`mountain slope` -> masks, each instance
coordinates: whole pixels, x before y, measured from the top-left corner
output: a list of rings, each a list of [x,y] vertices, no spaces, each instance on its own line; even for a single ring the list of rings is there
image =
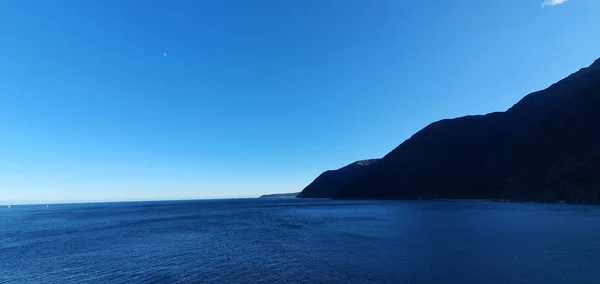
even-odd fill
[[[295,198],[299,193],[297,192],[295,193],[285,193],[269,194],[261,195],[260,198]]]
[[[550,201],[565,200],[569,202],[600,203],[598,147],[600,143],[600,100],[600,58],[588,68],[584,68],[544,90],[530,94],[506,111],[480,116],[470,116],[435,122],[426,127],[401,144],[363,175],[343,188],[335,197],[348,198],[412,199],[417,198],[503,198],[523,200]]]
[[[315,180],[302,190],[298,197],[303,198],[330,198],[336,195],[341,188],[351,182],[363,173],[375,163],[378,159],[372,159],[370,160],[366,160],[358,161],[336,170],[327,171],[318,176]]]

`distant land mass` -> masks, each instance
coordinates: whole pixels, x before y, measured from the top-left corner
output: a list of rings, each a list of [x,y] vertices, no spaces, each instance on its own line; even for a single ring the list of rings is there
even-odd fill
[[[600,58],[593,63],[544,90],[529,94],[507,111],[438,121],[422,129],[363,172],[340,174],[325,172],[303,191],[300,195],[327,197],[334,193],[337,199],[436,199],[440,198],[477,199],[507,199],[517,201],[588,203],[600,204]],[[326,181],[329,175],[334,176],[333,181]]]
[[[295,193],[287,193],[269,194],[261,195],[260,198],[295,198],[299,193],[297,192]]]
[[[371,159],[367,160],[363,160],[355,162],[336,170],[330,170],[325,172],[318,176],[315,180],[302,190],[298,197],[303,198],[332,198],[345,186],[352,182],[378,161],[378,159]]]

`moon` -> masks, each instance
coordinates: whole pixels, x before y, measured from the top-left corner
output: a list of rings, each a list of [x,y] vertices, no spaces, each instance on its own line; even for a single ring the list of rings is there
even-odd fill
[[[165,52],[163,52],[163,56],[166,57],[167,55],[167,53]]]

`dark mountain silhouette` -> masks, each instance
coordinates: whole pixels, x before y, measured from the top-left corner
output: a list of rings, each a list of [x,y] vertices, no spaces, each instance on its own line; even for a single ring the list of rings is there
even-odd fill
[[[353,181],[363,173],[375,163],[378,159],[371,159],[369,160],[364,160],[358,161],[336,170],[330,170],[325,172],[320,175],[299,194],[298,197],[303,198],[331,198],[336,195],[341,188]]]
[[[582,69],[544,90],[529,94],[505,112],[443,120],[430,124],[397,147],[361,176],[341,189],[335,198],[354,199],[370,198],[387,199],[450,198],[475,198],[508,199],[524,201],[563,201],[575,203],[600,203],[600,58],[589,67]]]

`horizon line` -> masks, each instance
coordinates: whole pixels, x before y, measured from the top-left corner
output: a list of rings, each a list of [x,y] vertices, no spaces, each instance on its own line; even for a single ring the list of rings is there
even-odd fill
[[[84,200],[62,201],[52,201],[48,202],[36,201],[17,201],[16,203],[12,203],[5,201],[0,201],[0,206],[17,206],[46,205],[78,204],[90,204],[113,203],[123,203],[130,202],[128,203],[145,202],[162,202],[185,201],[196,201],[211,200],[244,199],[257,199],[261,196],[239,196],[237,197],[217,197],[195,198],[178,198],[170,199],[172,198],[164,199],[134,199],[112,200]]]

